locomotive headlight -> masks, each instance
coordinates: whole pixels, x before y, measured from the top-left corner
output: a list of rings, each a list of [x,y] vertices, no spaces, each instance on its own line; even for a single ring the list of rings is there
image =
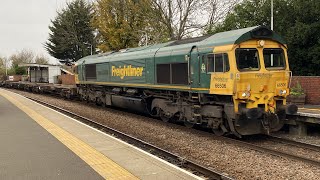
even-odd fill
[[[260,40],[259,39],[258,44],[260,47],[264,47],[265,45],[265,41],[264,40]]]
[[[250,92],[244,91],[246,92],[244,92],[241,94],[242,98],[249,98],[250,96]]]
[[[286,95],[287,93],[287,91],[285,90],[280,90],[279,94],[282,95]]]

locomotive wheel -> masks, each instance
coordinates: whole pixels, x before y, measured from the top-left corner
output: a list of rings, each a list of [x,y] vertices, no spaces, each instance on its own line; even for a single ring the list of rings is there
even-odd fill
[[[170,120],[170,118],[166,116],[165,112],[161,109],[159,109],[159,115],[160,119],[164,122],[169,122]]]

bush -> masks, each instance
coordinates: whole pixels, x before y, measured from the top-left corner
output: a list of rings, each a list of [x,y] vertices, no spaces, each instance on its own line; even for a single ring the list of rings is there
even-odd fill
[[[290,95],[294,96],[298,96],[306,94],[304,92],[304,90],[301,85],[299,81],[298,81],[295,86],[290,89]]]

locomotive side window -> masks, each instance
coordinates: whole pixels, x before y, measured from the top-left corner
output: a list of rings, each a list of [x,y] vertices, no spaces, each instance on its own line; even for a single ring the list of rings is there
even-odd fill
[[[208,71],[206,72],[228,72],[230,69],[229,61],[228,59],[228,55],[226,53],[223,53],[219,54],[210,54],[203,57],[203,58],[207,60],[207,67]]]
[[[279,48],[274,48],[276,49],[264,49],[263,52],[265,65],[266,69],[284,69],[285,67],[285,58],[283,49]]]
[[[259,70],[260,68],[259,61],[259,57],[258,50],[256,49],[247,49],[239,48],[237,49],[236,50],[236,58],[237,66],[240,71],[250,71]]]

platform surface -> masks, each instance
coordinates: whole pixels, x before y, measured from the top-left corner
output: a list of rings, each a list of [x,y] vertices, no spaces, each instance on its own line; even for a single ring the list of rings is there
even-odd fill
[[[318,118],[320,118],[320,105],[304,105],[303,107],[299,107],[298,112],[299,115],[304,116]]]
[[[0,120],[1,124],[0,129],[0,141],[1,145],[0,156],[0,175],[1,179],[104,179],[96,172],[87,164],[65,146],[61,143],[26,114],[15,106],[2,96],[0,96]]]
[[[2,124],[0,127],[0,141],[5,149],[0,151],[0,176],[6,179],[111,179],[202,179],[188,172],[130,145],[98,131],[62,114],[43,106],[33,102],[23,97],[8,91],[0,89],[0,120]]]

